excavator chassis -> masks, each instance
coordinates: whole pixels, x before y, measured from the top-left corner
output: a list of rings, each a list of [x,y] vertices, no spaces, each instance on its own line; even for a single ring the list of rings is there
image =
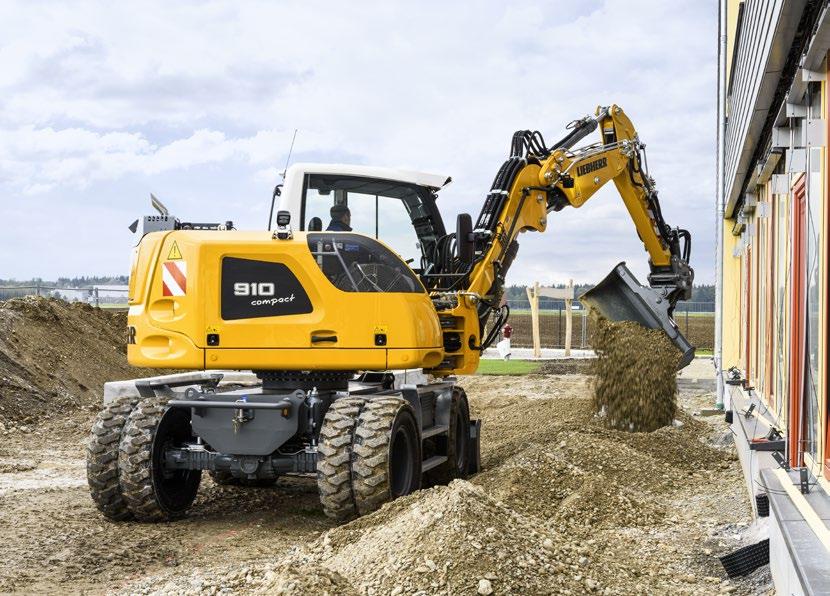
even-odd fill
[[[470,420],[466,396],[453,377],[432,383],[422,372],[413,370],[394,373],[366,373],[321,390],[304,383],[292,389],[263,382],[251,373],[238,373],[204,372],[180,374],[107,384],[102,417],[110,432],[118,429],[121,438],[109,447],[117,466],[106,469],[88,469],[92,489],[115,472],[119,482],[108,491],[93,492],[93,498],[103,513],[114,520],[136,518],[142,521],[162,521],[183,516],[194,500],[202,471],[209,472],[217,483],[264,486],[287,474],[316,476],[325,514],[340,520],[378,508],[383,502],[421,488],[422,482],[441,482],[478,472],[480,464],[479,449],[480,421]],[[124,408],[131,413],[114,429],[110,412]],[[113,491],[124,497],[121,506],[113,506]],[[94,431],[89,449],[96,450]]]

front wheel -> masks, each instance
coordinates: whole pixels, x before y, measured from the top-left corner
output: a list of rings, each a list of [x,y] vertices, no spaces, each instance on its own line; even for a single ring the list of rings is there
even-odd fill
[[[435,445],[439,454],[446,454],[447,461],[434,469],[427,473],[429,482],[433,484],[445,484],[456,478],[467,478],[470,469],[469,460],[470,422],[469,407],[465,391],[457,386],[453,391],[450,411],[448,432],[446,436],[437,437]]]
[[[120,479],[124,501],[138,521],[161,521],[182,518],[195,499],[201,479],[201,470],[175,470],[166,468],[164,458],[166,449],[195,441],[190,424],[190,412],[184,409],[170,408],[163,400],[147,399],[139,402],[128,419],[124,429],[119,449],[119,461]]]
[[[371,400],[365,405],[360,413],[354,433],[352,472],[352,485],[355,503],[360,514],[366,514],[378,508],[384,503],[419,489],[421,485],[421,471],[422,459],[420,431],[412,408],[403,398],[384,397]]]

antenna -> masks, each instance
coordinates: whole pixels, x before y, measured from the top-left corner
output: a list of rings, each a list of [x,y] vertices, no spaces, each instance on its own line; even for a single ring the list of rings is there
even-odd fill
[[[287,167],[289,166],[291,156],[293,152],[293,149],[298,131],[298,129],[295,129],[293,135],[289,151],[286,160],[285,166],[281,174],[282,178],[284,179],[287,171]]]
[[[165,216],[169,215],[169,211],[163,203],[152,193],[150,193],[151,206],[158,211],[160,215]]]
[[[281,195],[281,191],[282,183],[275,186],[272,196],[271,204],[268,223],[268,229],[270,232],[271,228],[276,198]],[[295,128],[284,168],[280,175],[284,181],[286,174],[289,164],[298,131],[299,130]]]

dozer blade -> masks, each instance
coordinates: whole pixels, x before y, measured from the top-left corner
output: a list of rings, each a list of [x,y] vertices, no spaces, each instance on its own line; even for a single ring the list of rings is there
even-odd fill
[[[607,319],[613,321],[633,321],[652,329],[662,329],[682,354],[678,369],[682,369],[694,359],[695,349],[682,334],[668,312],[670,306],[669,301],[650,288],[642,286],[623,262],[615,267],[597,286],[580,296],[580,301],[595,310]]]

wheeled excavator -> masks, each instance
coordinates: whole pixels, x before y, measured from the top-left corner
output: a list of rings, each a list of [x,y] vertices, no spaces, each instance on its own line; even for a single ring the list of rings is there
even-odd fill
[[[204,471],[221,484],[266,485],[289,473],[316,477],[323,511],[340,520],[368,512],[389,500],[413,492],[426,483],[444,482],[479,471],[480,421],[471,420],[467,397],[456,376],[475,372],[483,351],[492,343],[510,314],[501,297],[521,232],[546,230],[549,214],[582,205],[610,180],[615,184],[649,256],[648,286],[641,285],[622,262],[581,300],[611,320],[632,320],[664,331],[678,348],[681,367],[695,354],[671,318],[676,302],[690,298],[694,271],[689,266],[691,234],[666,224],[638,135],[622,108],[610,105],[570,124],[566,136],[549,147],[538,131],[517,131],[475,223],[470,215],[459,214],[453,231],[447,232],[435,201],[447,177],[371,167],[297,164],[288,170],[267,231],[237,231],[231,223],[182,222],[154,200],[159,214],[143,217],[131,267],[127,343],[128,362],[136,366],[194,371],[106,385],[104,406],[93,426],[87,454],[89,489],[98,508],[109,519],[168,520],[183,516],[194,501]],[[380,238],[379,229],[389,219],[378,217],[379,203],[398,205],[417,241],[418,258],[406,262]],[[331,206],[360,218],[375,203],[374,232],[323,230],[322,218]],[[580,141],[598,129],[600,141],[578,148]]]

